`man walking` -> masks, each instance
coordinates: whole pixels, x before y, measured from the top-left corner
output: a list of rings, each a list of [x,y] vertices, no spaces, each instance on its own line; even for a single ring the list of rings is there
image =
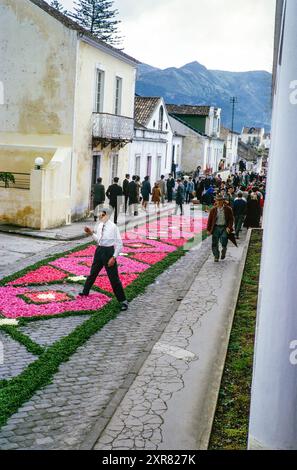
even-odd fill
[[[241,191],[239,191],[233,205],[233,209],[235,221],[235,234],[237,239],[239,238],[239,234],[243,224],[246,215],[247,209],[247,203],[245,199],[244,200],[243,195]]]
[[[172,176],[172,174],[169,174],[169,177],[167,181],[167,191],[168,203],[172,202],[173,198],[173,190],[175,186],[175,181]]]
[[[192,198],[193,198],[194,188],[194,184],[192,180],[192,176],[191,178],[190,176],[186,186],[186,204],[190,203]]]
[[[138,216],[138,205],[139,201],[138,196],[138,190],[136,180],[137,182],[137,177],[138,176],[134,175],[131,182],[129,183],[128,188],[128,194],[129,202],[128,200],[129,208],[129,215],[132,216],[132,206],[134,209],[134,216]]]
[[[126,173],[122,188],[123,189],[124,199],[124,206],[125,214],[127,211],[128,202],[129,196],[129,185],[130,175]]]
[[[184,185],[181,180],[182,179],[177,179],[177,185],[178,183],[176,194],[176,199],[175,216],[177,213],[178,207],[180,207],[180,215],[183,215],[184,194]]]
[[[122,249],[123,245],[120,233],[118,227],[108,219],[111,213],[111,209],[102,207],[99,211],[99,218],[100,222],[97,229],[96,233],[87,226],[84,230],[88,235],[92,235],[98,245],[94,257],[90,273],[84,285],[83,292],[78,295],[83,296],[88,296],[91,288],[103,267],[105,268],[114,293],[117,299],[121,304],[121,310],[124,311],[128,309],[128,304],[121,281],[119,277],[117,263],[117,258]]]
[[[164,181],[165,177],[164,175],[161,175],[161,178],[159,182],[158,182],[161,194],[161,201],[163,208],[165,204],[166,187],[165,180]]]
[[[108,196],[110,206],[113,208],[114,212],[114,223],[117,224],[117,219],[120,208],[122,202],[122,198],[123,192],[121,187],[118,183],[120,178],[116,177],[115,177],[113,181],[114,181],[112,185],[110,185],[106,193],[107,198]]]
[[[207,231],[209,235],[212,235],[212,249],[215,260],[213,261],[218,262],[220,257],[219,246],[220,241],[222,245],[221,260],[225,259],[227,250],[228,240],[228,235],[233,229],[234,218],[232,209],[229,206],[225,205],[224,198],[219,195],[216,199],[216,205],[210,212],[208,220]]]
[[[102,183],[102,179],[103,178],[99,177],[96,184],[95,183],[92,190],[93,198],[94,220],[96,223],[97,219],[98,215],[97,216],[98,211],[97,206],[99,206],[99,207],[104,203],[105,199],[105,188],[103,184]]]

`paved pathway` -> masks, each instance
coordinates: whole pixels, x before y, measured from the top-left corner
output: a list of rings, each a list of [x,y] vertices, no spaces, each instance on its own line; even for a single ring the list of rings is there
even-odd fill
[[[215,266],[211,254],[196,276],[192,285],[159,340],[155,345],[125,397],[95,445],[95,450],[161,449],[172,450],[177,449],[186,450],[206,448],[215,406],[233,315],[232,307],[236,305],[236,284],[241,262],[246,244],[242,241],[238,249],[230,247],[227,259]]]

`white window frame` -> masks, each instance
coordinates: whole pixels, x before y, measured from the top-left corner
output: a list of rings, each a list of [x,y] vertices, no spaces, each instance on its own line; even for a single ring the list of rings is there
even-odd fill
[[[146,164],[146,175],[144,176],[148,176],[151,177],[152,169],[152,155],[150,154],[147,155]],[[149,166],[150,166],[150,172],[148,172]],[[150,161],[150,165],[149,164]]]
[[[156,181],[159,181],[161,175],[162,169],[162,155],[158,154],[157,156],[156,163]]]
[[[136,154],[135,156],[134,175],[140,176],[141,168],[141,156],[140,154]]]
[[[122,78],[123,77],[116,76],[115,83],[115,115],[121,115],[122,101],[123,80]]]
[[[100,152],[95,152],[97,151],[93,152],[93,161],[95,156],[97,159],[96,172],[95,179],[95,183],[93,180],[93,184],[95,184],[97,181],[97,177],[98,179],[101,175],[102,161],[102,153]],[[93,178],[93,173],[92,176]]]
[[[110,182],[113,183],[113,179],[118,176],[118,170],[119,154],[117,153],[112,153],[110,156],[110,172],[111,178]]]
[[[96,68],[96,81],[95,94],[95,98],[94,107],[95,113],[101,113],[103,112],[104,104],[104,98],[105,78],[105,71],[99,68]],[[99,88],[99,76],[101,77],[100,82],[100,91]]]

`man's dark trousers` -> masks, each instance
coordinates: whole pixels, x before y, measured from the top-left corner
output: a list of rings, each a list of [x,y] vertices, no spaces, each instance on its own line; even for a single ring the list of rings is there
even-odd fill
[[[114,223],[117,224],[118,212],[118,207],[116,204],[115,206],[111,205],[112,208],[114,212]]]
[[[127,211],[129,196],[127,195],[125,195],[125,213],[127,213]]]
[[[243,223],[245,219],[245,215],[237,215],[239,216],[235,216],[235,232],[236,236],[239,236],[240,231],[242,227]]]
[[[219,250],[219,243],[221,240],[221,242],[223,249],[226,249],[228,244],[228,234],[226,230],[226,226],[215,225],[214,230],[212,236],[212,248],[213,254],[215,258],[219,258],[220,253]]]
[[[114,293],[118,301],[122,302],[126,300],[126,297],[124,291],[118,272],[117,262],[116,261],[113,267],[108,267],[108,262],[114,253],[114,247],[102,247],[98,246],[96,250],[90,274],[85,283],[83,291],[83,294],[88,294],[97,277],[101,270],[105,267]]]

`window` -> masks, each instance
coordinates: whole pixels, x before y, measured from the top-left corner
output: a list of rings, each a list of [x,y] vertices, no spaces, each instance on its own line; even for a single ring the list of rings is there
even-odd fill
[[[160,107],[159,116],[159,130],[162,131],[163,129],[163,122],[164,114],[164,110],[163,106]]]
[[[156,125],[156,121],[154,119],[153,124],[154,129]]]
[[[158,155],[157,157],[157,161],[156,176],[156,181],[160,180],[161,172],[162,156]]]
[[[149,156],[147,158],[147,167],[146,176],[149,176],[150,178],[151,174],[151,170],[152,158],[153,157]]]
[[[101,167],[101,154],[94,153],[93,155],[93,159],[92,176],[92,185],[96,183],[98,177],[100,177]]]
[[[122,92],[122,78],[116,77],[116,85],[115,104],[115,113],[116,115],[120,115],[121,114],[121,110]]]
[[[135,158],[135,170],[134,174],[138,176],[140,176],[140,167],[141,157],[140,155],[136,155]]]
[[[112,154],[111,157],[111,182],[113,182],[113,179],[117,176],[118,172],[118,154]]]
[[[104,79],[105,73],[101,70],[97,69],[96,86],[96,93],[95,108],[95,112],[98,113],[102,112],[103,110],[104,87]]]

